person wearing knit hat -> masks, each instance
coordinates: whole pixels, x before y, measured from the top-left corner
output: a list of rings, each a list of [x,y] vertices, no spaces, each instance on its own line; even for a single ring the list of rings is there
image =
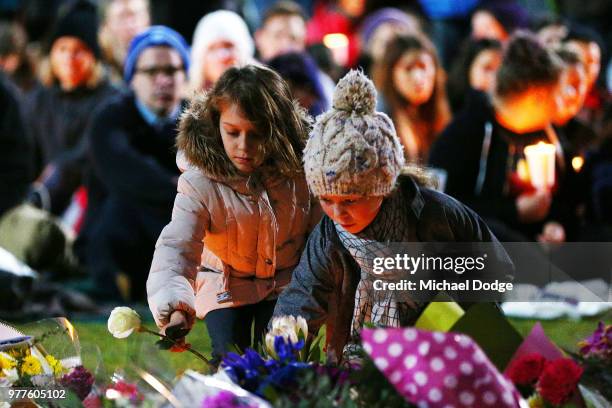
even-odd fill
[[[99,24],[96,9],[94,4],[87,0],[77,0],[60,9],[59,14],[48,40],[48,48],[50,49],[54,42],[61,37],[74,37],[79,39],[87,46],[97,59],[100,58],[100,49],[97,38],[98,34],[98,26]]]
[[[78,0],[68,3],[60,8],[54,25],[47,39],[45,50],[48,57],[43,59],[38,70],[42,84],[48,87],[56,83],[64,90],[69,91],[82,87],[93,89],[105,81],[104,69],[100,57],[100,50],[97,39],[98,21],[95,6],[88,0]]]
[[[175,50],[178,54],[182,62],[183,71],[188,72],[190,65],[189,47],[183,37],[177,31],[165,26],[158,25],[151,27],[134,37],[130,44],[127,54],[124,66],[124,79],[126,83],[130,83],[135,72],[136,68],[136,64],[140,55],[145,49],[155,46],[164,46]]]
[[[184,94],[186,83],[186,74],[190,65],[189,51],[186,43],[182,36],[171,28],[157,25],[149,28],[135,37],[130,44],[124,67],[124,80],[134,92],[139,110],[156,123],[167,121],[175,122],[179,112],[179,106]]]
[[[61,215],[69,205],[72,196],[82,181],[82,175],[87,172],[86,148],[83,138],[86,132],[87,125],[97,107],[118,91],[107,80],[99,54],[97,39],[97,18],[95,6],[88,1],[80,0],[67,3],[60,9],[55,25],[49,37],[48,52],[39,64],[38,71],[42,86],[35,88],[25,101],[24,108],[24,116],[37,146],[36,180],[30,199],[32,203],[51,211],[55,215]]]
[[[84,227],[83,241],[88,247],[84,257],[94,285],[91,295],[97,298],[119,299],[122,293],[114,278],[119,271],[125,271],[132,284],[130,296],[135,299],[144,296],[144,277],[150,265],[156,239],[170,216],[180,173],[175,161],[175,143],[179,116],[184,107],[183,100],[189,65],[189,50],[182,36],[168,27],[153,26],[132,38],[124,66],[124,78],[130,89],[98,110],[91,123],[89,137],[91,157],[95,172],[89,187],[91,195]]]
[[[204,16],[198,23],[194,32],[191,51],[192,65],[189,74],[191,89],[196,90],[209,89],[229,67],[242,66],[254,62],[255,45],[244,20],[237,13],[227,10],[218,10]]]
[[[467,242],[492,242],[488,260],[500,268],[494,271],[500,279],[508,280],[506,274],[513,265],[504,250],[479,216],[459,202],[443,194],[423,186],[424,178],[409,174],[404,168],[403,150],[391,119],[384,113],[375,111],[376,91],[371,80],[359,71],[351,71],[338,83],[334,95],[332,108],[318,117],[304,151],[304,170],[309,188],[319,199],[325,215],[311,234],[298,267],[294,270],[291,283],[278,300],[273,316],[293,315],[305,317],[310,333],[316,333],[322,324],[327,324],[328,350],[337,358],[351,358],[354,354],[360,329],[367,324],[398,327],[413,324],[426,306],[426,300],[402,296],[395,292],[375,291],[375,280],[394,281],[409,278],[410,272],[402,270],[377,271],[373,266],[376,258],[393,256],[392,243],[469,241]]]

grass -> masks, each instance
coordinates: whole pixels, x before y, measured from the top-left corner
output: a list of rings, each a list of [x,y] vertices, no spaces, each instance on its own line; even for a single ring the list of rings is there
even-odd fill
[[[103,352],[104,365],[111,372],[116,368],[124,366],[129,354],[136,350],[136,354],[151,353],[146,355],[160,360],[175,372],[179,372],[183,369],[190,368],[202,370],[203,366],[191,353],[175,353],[160,351],[154,348],[148,348],[146,344],[153,345],[156,339],[153,335],[139,334],[136,339],[121,340],[113,338],[106,329],[104,322],[76,322],[75,324],[82,344],[97,344]],[[577,350],[577,343],[594,331],[599,320],[603,320],[612,324],[612,311],[602,316],[580,320],[560,319],[541,322],[545,332],[559,347],[569,350]],[[211,349],[210,340],[204,324],[199,321],[187,339],[194,348],[208,356]],[[512,324],[522,335],[526,336],[538,320],[509,319]],[[151,321],[146,323],[148,327],[153,328],[155,324]]]
[[[73,320],[82,348],[81,353],[85,364],[88,368],[96,370],[97,377],[101,379],[108,379],[117,369],[128,368],[135,364],[170,380],[175,375],[187,369],[205,371],[205,365],[189,352],[177,353],[158,350],[155,345],[156,337],[145,333],[134,334],[127,339],[114,339],[107,330],[105,318],[84,320]],[[569,350],[576,350],[578,342],[593,332],[599,320],[612,323],[612,311],[602,316],[578,320],[560,319],[541,322],[545,332],[559,347]],[[197,322],[193,330],[187,338],[194,348],[209,357],[211,349],[210,339],[205,326],[202,322]],[[509,319],[512,324],[523,336],[527,335],[538,320]],[[147,320],[143,323],[150,329],[154,329],[156,324],[151,320]]]

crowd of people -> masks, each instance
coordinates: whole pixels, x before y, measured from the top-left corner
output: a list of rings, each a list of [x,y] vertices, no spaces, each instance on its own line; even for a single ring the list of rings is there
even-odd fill
[[[251,332],[244,329],[246,320],[255,322],[255,338],[262,333],[272,313],[304,315],[314,327],[328,318],[328,331],[339,355],[366,320],[388,325],[409,324],[423,305],[407,305],[394,298],[372,306],[371,297],[370,242],[423,240],[529,242],[612,241],[612,120],[610,116],[609,3],[596,1],[589,15],[576,1],[471,0],[467,1],[275,1],[207,2],[205,15],[173,20],[163,2],[151,0],[67,0],[54,2],[48,30],[41,34],[27,23],[36,1],[17,2],[0,23],[0,245],[54,280],[67,281],[96,301],[148,300],[158,326],[179,325],[190,328],[196,317],[205,319],[217,357],[228,343],[249,344]],[[533,187],[524,148],[543,142],[554,147],[554,181],[544,189]],[[353,291],[356,297],[327,297]]]

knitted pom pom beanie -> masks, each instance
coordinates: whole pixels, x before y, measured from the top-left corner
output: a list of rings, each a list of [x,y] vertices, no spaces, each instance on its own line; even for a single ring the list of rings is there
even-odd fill
[[[340,80],[334,92],[332,108],[318,117],[304,151],[304,163],[306,179],[313,194],[319,196],[327,194],[334,195],[384,196],[389,194],[393,189],[404,162],[403,149],[391,120],[385,113],[375,111],[376,101],[376,90],[371,80],[359,71],[352,70]]]

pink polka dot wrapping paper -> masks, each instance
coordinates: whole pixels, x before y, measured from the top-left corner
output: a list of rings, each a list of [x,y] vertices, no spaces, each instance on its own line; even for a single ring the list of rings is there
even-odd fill
[[[363,347],[378,368],[405,399],[421,408],[483,408],[500,407],[515,408],[528,406],[510,381],[499,372],[476,343],[468,336],[456,333],[432,332],[411,328],[389,328],[385,329],[363,329],[361,333]]]

